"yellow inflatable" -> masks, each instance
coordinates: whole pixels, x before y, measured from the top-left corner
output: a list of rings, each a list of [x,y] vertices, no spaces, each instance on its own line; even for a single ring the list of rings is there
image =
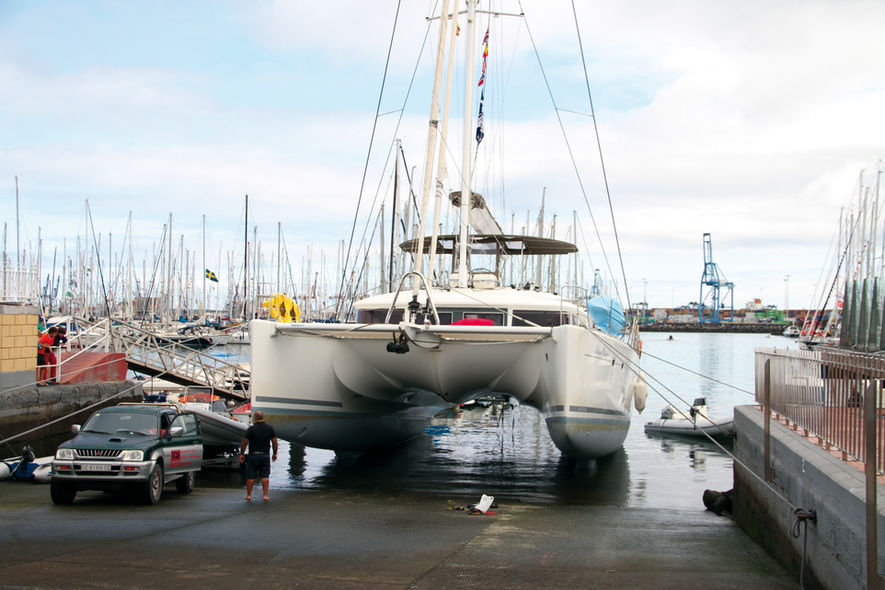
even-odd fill
[[[276,293],[261,304],[268,309],[271,319],[282,322],[300,322],[301,316],[300,309],[293,299],[284,294]]]

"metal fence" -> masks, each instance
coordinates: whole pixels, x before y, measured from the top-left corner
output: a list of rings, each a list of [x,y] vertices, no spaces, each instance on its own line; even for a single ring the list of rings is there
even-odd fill
[[[756,401],[788,421],[794,430],[802,429],[804,434],[816,436],[820,445],[828,449],[835,448],[841,452],[843,460],[856,460],[867,463],[867,456],[875,460],[876,472],[880,474],[885,470],[885,406],[883,402],[883,385],[885,381],[885,357],[837,349],[797,350],[756,348]],[[875,438],[864,437],[868,430]]]

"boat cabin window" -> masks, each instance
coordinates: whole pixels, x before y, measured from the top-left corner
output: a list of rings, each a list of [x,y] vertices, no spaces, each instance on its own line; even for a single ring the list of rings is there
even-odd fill
[[[357,323],[374,324],[383,323],[387,314],[388,309],[376,309],[372,310],[359,310]],[[452,322],[452,312],[438,311],[440,325],[450,325]],[[391,315],[390,324],[397,324],[403,320],[403,310],[395,310]],[[431,323],[433,323],[433,317],[431,313],[430,318]],[[423,321],[423,317],[419,317],[419,321]]]
[[[379,309],[359,310],[357,321],[358,323],[375,324],[384,323],[388,310],[389,309]],[[403,317],[403,310],[396,309],[391,315],[390,323],[396,324],[402,321]]]
[[[458,321],[465,319],[483,319],[491,321],[493,326],[505,326],[506,316],[503,312],[498,312],[474,310],[454,309],[437,309],[440,325],[450,325]],[[387,313],[387,309],[373,309],[371,310],[359,310],[357,322],[361,323],[372,324],[384,323],[385,318]],[[396,324],[402,321],[403,315],[403,310],[395,310],[391,316],[390,323]],[[419,316],[419,321],[423,321],[423,317]],[[430,315],[431,323],[434,316]]]
[[[568,314],[557,311],[513,310],[512,326],[530,326],[533,324],[543,327],[553,327],[568,324],[569,320]]]

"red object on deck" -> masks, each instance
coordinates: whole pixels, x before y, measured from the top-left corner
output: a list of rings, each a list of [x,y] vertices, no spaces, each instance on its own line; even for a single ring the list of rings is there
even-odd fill
[[[114,353],[82,352],[75,355],[75,353],[62,353],[61,358],[63,364],[59,367],[58,375],[60,384],[75,384],[125,381],[128,368],[125,353]]]
[[[484,318],[465,318],[452,323],[451,325],[478,326],[493,326],[494,322],[492,320]]]

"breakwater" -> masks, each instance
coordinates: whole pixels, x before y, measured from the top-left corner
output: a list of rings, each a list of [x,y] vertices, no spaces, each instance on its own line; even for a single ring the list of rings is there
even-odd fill
[[[717,333],[749,333],[781,335],[787,325],[768,323],[733,323],[727,322],[717,323],[671,323],[664,322],[658,323],[644,324],[640,326],[640,332],[667,332],[680,333],[684,332]]]

